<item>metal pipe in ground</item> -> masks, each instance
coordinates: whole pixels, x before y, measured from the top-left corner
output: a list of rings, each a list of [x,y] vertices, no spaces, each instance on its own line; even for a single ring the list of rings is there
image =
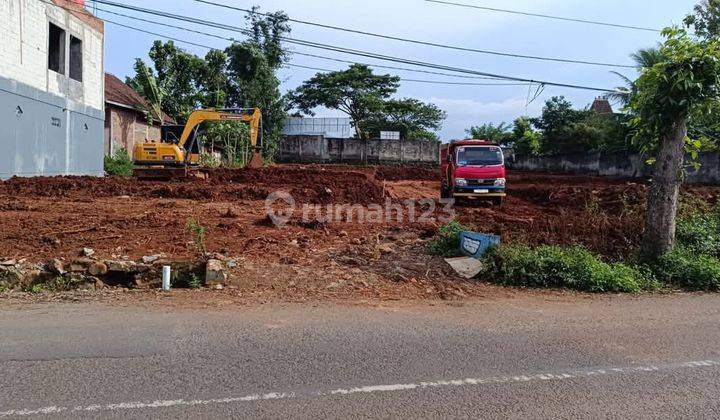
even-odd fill
[[[171,287],[171,267],[169,266],[163,266],[162,269],[162,290],[165,291],[169,291]]]

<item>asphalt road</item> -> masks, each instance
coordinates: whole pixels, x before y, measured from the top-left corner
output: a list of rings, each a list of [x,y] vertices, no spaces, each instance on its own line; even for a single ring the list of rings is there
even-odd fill
[[[558,418],[601,417],[646,418],[669,417],[720,418],[720,295],[676,295],[649,297],[527,297],[468,302],[461,307],[400,304],[384,307],[329,305],[272,305],[226,309],[154,308],[150,305],[48,304],[25,306],[0,304],[0,417],[97,418],[346,417],[551,417]]]

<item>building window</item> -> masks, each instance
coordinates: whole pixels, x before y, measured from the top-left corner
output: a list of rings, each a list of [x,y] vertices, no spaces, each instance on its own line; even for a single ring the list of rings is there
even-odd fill
[[[65,31],[52,23],[49,24],[48,62],[48,68],[51,70],[61,74],[65,74]]]
[[[69,77],[77,81],[82,82],[82,66],[83,62],[82,57],[82,41],[79,39],[71,35],[70,37],[69,52]]]

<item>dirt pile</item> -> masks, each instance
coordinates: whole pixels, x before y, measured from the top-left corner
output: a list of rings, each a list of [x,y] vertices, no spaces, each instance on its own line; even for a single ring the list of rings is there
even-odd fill
[[[64,258],[63,263],[72,262],[84,247],[94,248],[98,260],[140,260],[143,256],[163,254],[174,262],[197,261],[196,244],[187,229],[189,219],[204,227],[204,245],[208,251],[237,258],[237,287],[242,290],[261,290],[268,293],[352,293],[356,289],[369,296],[384,295],[389,289],[403,293],[462,294],[455,286],[459,280],[446,270],[442,261],[425,254],[426,241],[441,224],[431,218],[416,221],[387,219],[379,222],[337,220],[329,222],[303,221],[298,211],[282,229],[268,222],[264,200],[273,190],[291,192],[297,203],[338,204],[384,204],[386,196],[395,199],[394,205],[404,205],[406,200],[438,200],[439,184],[436,170],[421,168],[291,165],[252,170],[213,170],[209,180],[193,179],[165,182],[115,178],[66,177],[50,178],[13,178],[0,184],[0,261],[26,258],[29,264]],[[512,172],[508,176],[509,197],[502,209],[486,203],[467,205],[459,202],[454,208],[459,220],[473,230],[501,235],[504,242],[565,245],[580,244],[613,260],[631,254],[640,242],[648,186],[635,180]],[[683,189],[689,195],[714,203],[720,188],[694,186]],[[444,207],[438,205],[436,213],[428,215],[441,216]]]
[[[383,201],[384,193],[382,185],[368,174],[361,172],[349,172],[327,171],[320,169],[309,169],[273,167],[258,169],[221,169],[209,171],[211,177],[206,180],[195,178],[181,179],[170,181],[141,181],[134,179],[111,177],[104,178],[84,177],[56,177],[14,178],[0,183],[0,195],[19,197],[39,197],[85,199],[125,196],[134,197],[187,199],[205,201],[263,200],[272,192],[281,190],[291,193],[296,201],[321,204],[338,203],[366,204]]]

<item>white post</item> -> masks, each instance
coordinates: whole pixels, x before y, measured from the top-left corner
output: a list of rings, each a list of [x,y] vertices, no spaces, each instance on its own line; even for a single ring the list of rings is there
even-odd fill
[[[162,290],[164,291],[168,291],[170,290],[171,268],[170,266],[163,266],[162,271]]]

